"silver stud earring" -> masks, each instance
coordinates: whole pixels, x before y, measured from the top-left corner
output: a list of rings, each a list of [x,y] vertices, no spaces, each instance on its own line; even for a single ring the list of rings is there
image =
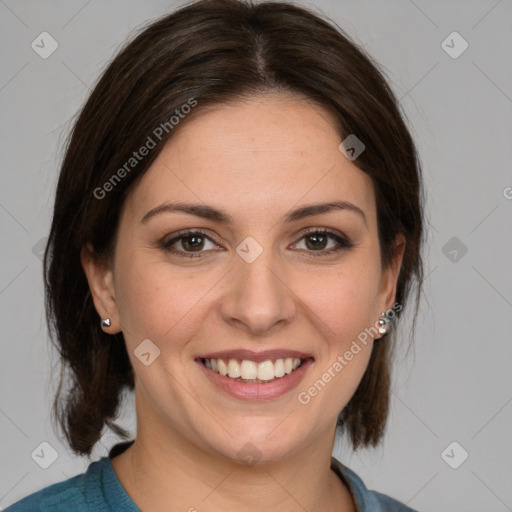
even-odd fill
[[[111,322],[110,318],[106,318],[101,320],[101,327],[109,327],[111,326]]]
[[[388,316],[387,312],[382,312],[378,321],[379,325],[378,332],[383,335],[386,335],[388,332],[388,326],[391,320],[392,319]]]

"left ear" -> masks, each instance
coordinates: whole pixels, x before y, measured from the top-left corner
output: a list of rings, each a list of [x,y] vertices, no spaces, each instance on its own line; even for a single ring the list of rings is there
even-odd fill
[[[396,292],[398,279],[406,244],[405,236],[400,232],[395,239],[395,254],[392,261],[389,266],[382,271],[378,296],[379,313],[387,311],[391,309],[395,301]]]

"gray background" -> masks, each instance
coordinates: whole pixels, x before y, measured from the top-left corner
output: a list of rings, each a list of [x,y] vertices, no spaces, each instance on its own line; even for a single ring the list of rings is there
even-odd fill
[[[352,454],[344,442],[336,443],[334,454],[360,475],[368,487],[385,492],[422,511],[512,511],[512,442],[510,436],[512,413],[511,331],[512,303],[511,243],[512,223],[512,4],[511,0],[451,1],[352,1],[318,0],[308,4],[336,21],[381,64],[406,113],[419,147],[424,167],[430,221],[426,263],[425,299],[422,304],[413,354],[399,357],[393,388],[391,418],[383,446]],[[0,107],[2,116],[0,217],[1,233],[0,310],[2,317],[0,421],[1,443],[0,504],[3,508],[31,492],[85,471],[88,459],[72,457],[50,422],[49,409],[56,383],[57,357],[49,345],[43,316],[42,271],[38,242],[47,235],[62,143],[74,116],[109,59],[138,26],[175,8],[177,1],[20,1],[0,0],[1,73],[0,78]],[[60,46],[51,56],[44,60],[30,46],[43,31],[49,32]],[[455,30],[470,44],[465,52],[453,59],[440,44]],[[48,469],[41,468],[30,455],[45,441],[56,450],[58,457]],[[134,433],[133,400],[128,396],[121,421]],[[104,456],[116,439],[107,431],[92,457]],[[461,40],[448,41],[452,53],[462,49]],[[460,463],[464,449],[470,455],[456,470],[449,466]]]

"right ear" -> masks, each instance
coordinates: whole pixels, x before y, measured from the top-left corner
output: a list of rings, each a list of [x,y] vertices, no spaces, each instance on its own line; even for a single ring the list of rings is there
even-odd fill
[[[102,329],[109,334],[115,334],[122,331],[119,321],[119,315],[115,295],[115,290],[113,282],[113,272],[101,259],[96,256],[91,245],[87,244],[81,251],[81,264],[86,276],[89,286],[95,307],[101,319],[109,318],[111,322],[110,327],[102,326]]]

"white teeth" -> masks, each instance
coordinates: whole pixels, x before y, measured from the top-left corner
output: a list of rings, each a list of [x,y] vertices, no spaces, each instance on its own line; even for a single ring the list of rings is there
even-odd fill
[[[234,379],[240,378],[244,380],[253,381],[257,380],[262,381],[269,381],[283,376],[289,374],[300,366],[301,362],[301,358],[284,358],[286,359],[268,360],[257,363],[250,360],[243,360],[240,362],[235,359],[230,359],[227,363],[222,359],[204,359],[205,366],[215,372]]]
[[[233,379],[237,378],[241,376],[241,371],[240,366],[236,360],[232,359],[230,359],[228,365],[228,376]]]
[[[258,377],[258,369],[256,363],[252,361],[247,360],[243,360],[240,366],[241,368],[241,375],[242,379],[246,379],[246,380],[259,378]]]
[[[274,369],[275,377],[281,377],[285,375],[285,372],[283,359],[277,359],[274,365]]]
[[[258,379],[264,381],[271,380],[275,377],[274,372],[274,364],[269,360],[261,362],[258,365]]]
[[[223,360],[222,359],[218,359],[217,361],[218,369],[218,373],[219,373],[224,376],[225,376],[228,374],[228,370],[227,366]]]

